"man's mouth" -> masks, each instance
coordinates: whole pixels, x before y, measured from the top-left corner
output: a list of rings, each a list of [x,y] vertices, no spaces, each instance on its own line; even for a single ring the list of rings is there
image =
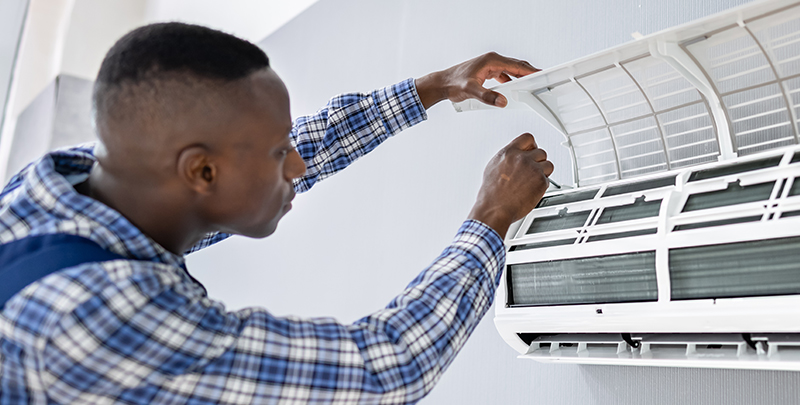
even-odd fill
[[[292,208],[292,202],[296,194],[293,190],[292,192],[286,203],[285,202],[284,206],[287,212],[289,210]]]

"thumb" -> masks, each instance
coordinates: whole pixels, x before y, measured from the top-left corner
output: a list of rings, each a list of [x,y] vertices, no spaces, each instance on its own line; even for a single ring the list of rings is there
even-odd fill
[[[468,93],[473,97],[479,100],[488,105],[494,106],[502,108],[508,104],[506,97],[499,93],[485,88],[479,84],[473,82],[472,86],[469,86]]]

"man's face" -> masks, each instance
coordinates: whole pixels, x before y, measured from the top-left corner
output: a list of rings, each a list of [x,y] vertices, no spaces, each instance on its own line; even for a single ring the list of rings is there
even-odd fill
[[[258,238],[268,236],[274,232],[280,219],[291,207],[291,202],[295,194],[291,180],[305,174],[305,163],[290,142],[289,134],[292,127],[288,94],[282,82],[271,68],[256,72],[242,82],[243,89],[234,101],[231,119],[227,120],[224,132],[226,138],[218,164],[217,187],[208,207],[209,220],[221,231]]]

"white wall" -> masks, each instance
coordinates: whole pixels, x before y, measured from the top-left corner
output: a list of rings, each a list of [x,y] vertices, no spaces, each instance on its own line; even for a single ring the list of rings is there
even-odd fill
[[[110,47],[122,36],[129,31],[141,25],[146,21],[145,16],[148,1],[138,0],[75,0],[75,4],[71,13],[69,28],[65,41],[61,71],[63,73],[90,80],[94,80],[103,58]]]
[[[320,183],[310,193],[300,196],[274,236],[260,241],[237,237],[189,257],[189,270],[206,284],[212,297],[226,301],[231,309],[261,304],[277,315],[334,316],[347,323],[382,307],[445,247],[472,205],[484,165],[497,150],[524,130],[534,133],[557,167],[553,179],[568,182],[570,162],[560,136],[540,119],[524,111],[474,112],[457,115],[446,102],[431,109],[429,120],[391,140],[341,174]],[[322,0],[261,42],[290,90],[294,115],[313,112],[335,93],[371,89],[448,66],[490,50],[523,58],[544,69],[631,40],[631,32],[651,33],[747,2],[743,0],[611,0],[597,1],[499,0],[491,2],[448,0]],[[518,359],[496,333],[489,314],[428,399],[423,404],[768,404],[795,403],[800,396],[800,373],[729,370],[707,370],[559,365],[546,365]]]
[[[145,17],[147,22],[162,21],[180,21],[205,25],[210,27],[228,32],[253,42],[263,39],[318,0],[226,0],[148,0]]]
[[[8,93],[11,82],[13,69],[15,64],[25,18],[28,6],[28,0],[6,0],[0,2],[0,125],[2,125]]]
[[[274,0],[31,0],[15,70],[15,78],[10,90],[6,118],[0,129],[0,179],[5,179],[14,173],[6,173],[12,146],[34,151],[36,156],[48,147],[41,144],[46,135],[27,139],[14,139],[17,118],[53,81],[61,73],[93,81],[107,50],[123,35],[132,29],[148,23],[164,21],[179,21],[201,24],[233,33],[255,42],[263,38],[304,10],[317,0],[294,0],[290,2]],[[13,13],[22,13],[26,2],[17,0],[7,3],[0,0],[0,23]],[[5,97],[5,83],[0,79],[0,97]],[[0,55],[5,55],[4,42],[0,41]],[[0,78],[6,76],[0,63]],[[1,26],[0,33],[5,33],[8,27]],[[86,140],[91,140],[94,134],[87,134]]]
[[[13,80],[10,85],[2,128],[0,128],[0,179],[6,179],[6,169],[14,138],[17,118],[38,95],[47,88],[60,72],[61,62],[70,15],[75,0],[30,0],[16,61],[14,65]],[[42,138],[36,137],[34,143],[40,142]],[[40,145],[32,145],[31,149],[38,149]]]
[[[212,0],[74,0],[75,4],[71,14],[69,31],[65,39],[62,72],[71,75],[87,79],[94,79],[107,50],[123,35],[136,27],[153,22],[176,21],[199,24],[226,31],[254,42],[259,41],[314,3],[317,0],[298,0],[290,2],[273,0],[230,0],[226,1]]]

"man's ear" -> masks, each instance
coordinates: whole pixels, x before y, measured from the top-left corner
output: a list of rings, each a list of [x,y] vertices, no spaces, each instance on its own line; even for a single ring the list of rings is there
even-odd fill
[[[202,195],[207,195],[212,194],[216,186],[217,176],[217,167],[210,157],[208,149],[204,146],[200,145],[196,145],[185,148],[181,151],[178,157],[177,165],[178,175],[189,188]]]

